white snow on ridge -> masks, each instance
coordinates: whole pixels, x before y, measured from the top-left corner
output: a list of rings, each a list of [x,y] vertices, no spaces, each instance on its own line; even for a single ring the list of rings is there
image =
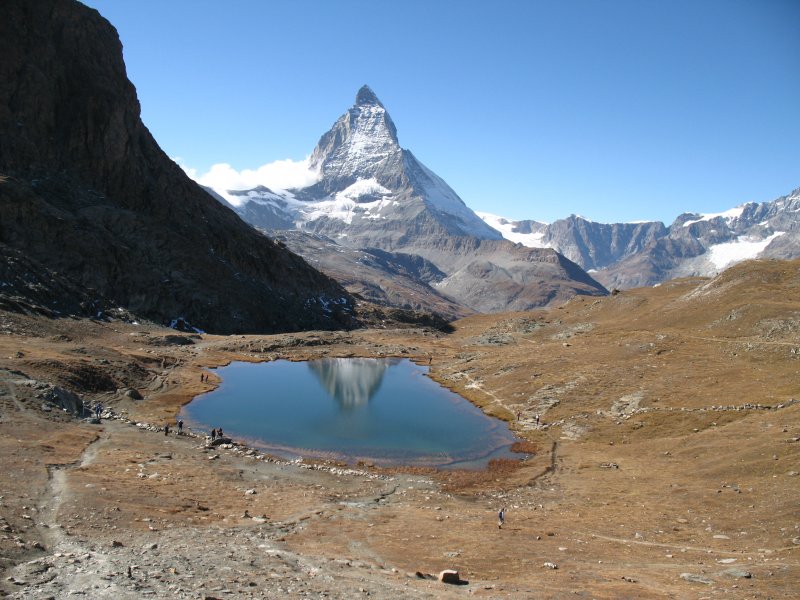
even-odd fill
[[[358,180],[347,188],[321,201],[308,202],[297,199],[294,193],[287,190],[250,190],[244,193],[235,194],[223,189],[213,189],[237,208],[249,203],[272,207],[276,210],[284,212],[289,219],[296,220],[298,226],[322,217],[340,220],[350,225],[355,215],[370,219],[380,219],[380,210],[397,202],[390,199],[391,191],[380,185],[374,178]],[[370,201],[359,201],[366,196]]]
[[[374,196],[378,194],[387,195],[392,192],[379,184],[375,178],[360,179],[345,189],[335,194],[336,198],[355,200],[368,195]]]
[[[706,253],[708,259],[717,269],[723,269],[733,264],[746,260],[755,258],[775,239],[786,232],[776,232],[762,240],[756,240],[747,236],[741,236],[734,241],[714,245],[709,247]]]
[[[302,215],[299,220],[299,225],[324,217],[340,220],[347,224],[351,224],[354,217],[358,215],[371,219],[379,219],[381,209],[397,202],[389,199],[390,191],[382,186],[374,179],[359,180],[347,188],[326,199],[309,203],[300,203]],[[380,194],[380,198],[367,202],[358,202],[361,197],[368,196],[373,197]]]
[[[236,208],[240,208],[250,202],[263,205],[271,205],[280,207],[282,205],[290,206],[300,204],[295,198],[293,193],[283,189],[271,189],[268,191],[256,189],[251,189],[243,192],[233,189],[228,189],[209,186],[216,193]]]
[[[428,204],[440,212],[452,215],[459,221],[460,227],[464,233],[483,239],[496,239],[498,233],[484,223],[475,212],[468,208],[454,190],[441,178],[414,157],[411,152],[405,151],[404,161],[414,183],[415,190],[421,195]]]
[[[702,214],[699,219],[691,220],[684,223],[682,227],[687,227],[695,223],[703,221],[708,221],[717,217],[721,217],[729,221],[740,217],[742,214],[746,205],[742,205],[737,207],[736,207],[720,213],[716,213]]]
[[[526,247],[537,248],[543,248],[550,247],[550,245],[542,241],[544,233],[540,232],[526,234],[513,231],[514,222],[502,217],[488,213],[482,212],[475,212],[479,217],[491,227],[501,233],[504,238],[514,243],[519,243]]]

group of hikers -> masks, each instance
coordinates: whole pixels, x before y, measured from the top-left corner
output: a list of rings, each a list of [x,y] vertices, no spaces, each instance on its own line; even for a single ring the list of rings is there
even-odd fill
[[[224,437],[223,429],[221,428],[213,428],[210,433],[212,441]],[[184,421],[181,419],[177,419],[177,425],[176,430],[177,435],[183,435]],[[166,423],[163,429],[166,437],[172,430],[169,423]]]
[[[177,435],[182,435],[183,433],[183,429],[184,423],[182,419],[177,420]],[[164,427],[165,436],[169,435],[170,430],[170,426],[168,422]]]
[[[534,418],[535,418],[535,424],[537,428],[540,426],[540,417],[537,413]],[[520,421],[522,418],[522,411],[517,411],[516,416],[517,421]]]

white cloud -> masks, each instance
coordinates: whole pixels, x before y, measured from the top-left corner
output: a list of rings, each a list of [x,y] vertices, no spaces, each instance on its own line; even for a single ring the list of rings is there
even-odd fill
[[[319,174],[309,169],[309,158],[299,161],[288,159],[275,161],[261,166],[256,169],[246,169],[238,171],[229,164],[225,163],[214,164],[206,173],[199,174],[197,170],[182,163],[178,157],[175,160],[188,176],[203,185],[211,188],[236,206],[247,200],[226,193],[230,190],[247,190],[262,185],[274,190],[282,190],[306,187],[315,183],[319,180]]]

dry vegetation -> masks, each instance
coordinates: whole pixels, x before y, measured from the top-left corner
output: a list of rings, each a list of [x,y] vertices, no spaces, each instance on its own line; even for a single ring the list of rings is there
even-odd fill
[[[559,309],[534,313],[474,316],[457,322],[451,334],[419,329],[231,337],[202,336],[189,345],[162,344],[166,330],[116,322],[54,321],[0,312],[1,435],[0,550],[6,571],[2,589],[20,599],[56,596],[79,590],[91,597],[306,597],[453,597],[469,593],[480,597],[695,598],[700,597],[793,598],[800,580],[800,314],[800,261],[743,263],[712,280],[686,279],[603,298],[576,298]],[[384,472],[361,466],[353,472],[331,464],[318,469],[264,461],[234,450],[207,451],[193,438],[168,436],[109,419],[99,426],[77,422],[58,410],[44,412],[36,381],[68,387],[138,421],[161,424],[194,395],[216,384],[199,382],[202,369],[232,360],[308,359],[323,356],[405,356],[426,363],[433,356],[431,376],[512,425],[534,456],[521,463],[495,462],[483,473],[467,473],[401,469]],[[470,585],[452,587],[408,575],[456,567]],[[507,526],[498,531],[495,511],[504,504],[508,511]],[[125,394],[132,387],[146,398],[138,402]]]

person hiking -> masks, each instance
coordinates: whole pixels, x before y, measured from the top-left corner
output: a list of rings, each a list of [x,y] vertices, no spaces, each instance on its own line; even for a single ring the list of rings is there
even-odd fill
[[[178,433],[180,436],[183,432],[183,426],[184,424],[183,420],[178,420],[177,426],[178,428]]]
[[[170,431],[169,423],[164,426],[164,430],[165,436],[168,436]]]
[[[505,507],[503,507],[499,510],[498,515],[498,528],[501,529],[505,521],[505,511],[506,511]]]

